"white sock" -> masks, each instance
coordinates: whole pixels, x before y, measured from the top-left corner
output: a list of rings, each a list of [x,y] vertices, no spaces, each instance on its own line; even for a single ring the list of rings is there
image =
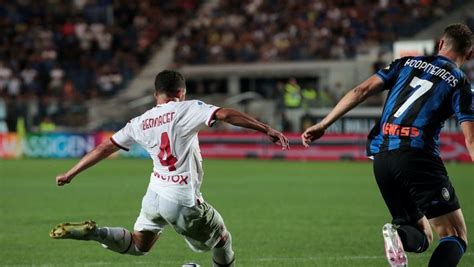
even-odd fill
[[[230,233],[228,233],[228,237],[224,246],[217,248],[219,247],[215,247],[212,249],[213,257],[213,265],[214,267],[227,266],[234,266],[235,256],[234,258],[234,253],[232,249],[232,239]]]
[[[140,251],[134,244],[131,232],[124,228],[120,227],[105,227],[97,229],[96,234],[93,239],[101,243],[104,248],[123,254],[127,254],[139,256],[140,255],[145,255],[145,253]]]

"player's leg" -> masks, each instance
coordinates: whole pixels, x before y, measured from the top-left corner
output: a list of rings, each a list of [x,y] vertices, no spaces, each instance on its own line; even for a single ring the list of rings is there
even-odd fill
[[[385,224],[382,230],[387,260],[393,266],[404,266],[408,263],[405,251],[412,252],[420,252],[425,251],[428,247],[432,236],[431,229],[427,220],[419,209],[415,199],[410,193],[407,183],[403,180],[401,169],[404,163],[399,160],[399,151],[388,152],[377,154],[374,159],[374,174],[382,196],[393,218],[392,223]]]
[[[186,207],[160,198],[161,207],[160,213],[179,234],[183,235],[187,243],[194,251],[199,252],[211,250],[213,255],[213,266],[234,266],[235,258],[232,248],[232,238],[230,232],[228,232],[221,216],[212,206],[204,202],[191,207]]]
[[[235,264],[235,257],[234,253],[232,249],[232,238],[231,234],[227,230],[226,234],[223,235],[220,240],[212,250],[213,256],[213,267],[226,266],[234,266]]]
[[[137,255],[145,255],[152,247],[157,240],[166,223],[160,215],[159,212],[159,198],[157,194],[150,190],[148,190],[142,200],[142,207],[139,215],[135,223],[133,232],[131,232],[126,229],[119,227],[105,227],[100,229],[99,237],[96,241],[100,242],[104,248],[123,254]]]
[[[413,224],[402,224],[397,227],[397,232],[400,238],[404,248],[408,252],[421,253],[427,250],[433,239],[433,234],[428,219],[424,216]]]
[[[432,156],[419,157],[421,162],[417,163],[418,169],[417,176],[413,178],[413,187],[417,193],[416,194],[417,201],[419,205],[435,230],[441,238],[438,246],[435,250],[430,261],[429,267],[440,266],[456,266],[460,260],[467,246],[467,240],[466,227],[454,187],[452,185],[442,160],[438,157]],[[429,166],[424,168],[420,166]]]
[[[92,240],[101,243],[103,247],[112,251],[123,254],[128,254],[137,256],[146,254],[151,248],[159,237],[159,234],[167,223],[162,219],[158,213],[158,197],[153,191],[147,191],[142,201],[142,208],[134,227],[135,231],[131,232],[123,227],[97,227],[96,223],[92,221],[88,221],[81,223],[66,223],[58,225],[51,231],[50,236],[56,239]]]
[[[65,239],[86,240],[84,241],[92,240],[101,243],[103,247],[122,254],[143,255],[150,249],[158,238],[156,233],[149,231],[139,231],[131,232],[124,228],[120,227],[97,227],[96,223],[92,221],[86,221],[79,223],[65,223],[57,225],[50,233],[50,236],[55,239]]]
[[[452,267],[457,266],[467,248],[468,241],[467,238],[467,229],[461,209],[457,209],[457,210],[435,218],[429,219],[435,231],[439,234],[440,239],[438,247],[434,251],[430,260],[429,267]]]
[[[145,255],[152,247],[156,241],[159,237],[159,234],[151,231],[137,231],[131,232],[124,228],[120,227],[104,227],[99,230],[101,233],[96,238],[92,239],[102,244],[103,247],[110,250],[118,253],[138,256]]]

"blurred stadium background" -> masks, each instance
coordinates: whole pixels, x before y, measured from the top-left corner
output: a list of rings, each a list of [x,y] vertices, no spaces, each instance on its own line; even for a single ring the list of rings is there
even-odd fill
[[[51,243],[47,236],[48,228],[59,221],[94,216],[110,224],[131,226],[139,207],[139,200],[145,189],[150,162],[130,159],[147,157],[144,151],[135,146],[130,153],[120,153],[117,159],[92,172],[80,188],[95,191],[86,193],[90,200],[82,198],[84,191],[67,188],[66,194],[53,188],[53,175],[71,166],[72,161],[58,159],[79,157],[119,129],[131,118],[153,106],[153,81],[157,72],[166,68],[178,69],[186,76],[188,98],[242,110],[289,134],[293,149],[285,153],[272,146],[261,135],[220,124],[199,134],[204,158],[227,159],[208,161],[205,166],[208,170],[203,190],[236,231],[236,251],[242,255],[242,266],[384,266],[379,237],[380,226],[389,218],[372,179],[370,163],[365,161],[365,137],[380,113],[384,96],[373,97],[330,128],[329,135],[306,150],[298,144],[301,130],[322,118],[344,93],[395,58],[406,55],[436,53],[437,36],[448,23],[464,22],[474,30],[474,0],[244,0],[178,0],[174,1],[152,0],[0,0],[0,170],[2,223],[0,265],[67,265],[65,260],[84,265],[104,264],[177,266],[187,260],[199,259],[204,263],[208,257],[170,249],[184,250],[185,244],[175,236],[159,245],[156,253],[142,259],[120,258],[101,250],[70,243]],[[474,227],[474,203],[472,194],[474,170],[471,164],[452,163],[448,167],[459,190],[469,229]],[[446,122],[442,138],[442,156],[449,162],[468,162],[469,157],[455,119]],[[259,241],[247,232],[261,229],[240,216],[257,216],[256,221],[273,226],[263,231],[278,233],[273,238],[258,233]],[[131,195],[126,211],[118,210],[116,203],[124,201],[120,194]],[[115,185],[110,193],[108,189],[118,175],[120,183],[133,184],[128,191]],[[362,229],[351,240],[344,231],[353,224]],[[464,65],[464,71],[474,81],[474,59]],[[61,248],[75,250],[71,259],[56,255]],[[474,266],[474,255],[468,253],[462,266]],[[283,212],[269,211],[269,203],[277,203]],[[414,258],[420,267],[428,258],[418,255]],[[99,208],[90,208],[94,202],[109,212],[105,217]],[[23,228],[13,230],[11,226],[26,227],[36,225],[25,233]],[[252,178],[263,179],[251,189]],[[296,222],[290,219],[293,211],[299,218]],[[351,199],[362,197],[360,201],[352,206]],[[253,194],[236,193],[234,187]],[[239,198],[243,206],[236,206],[234,197]],[[323,219],[317,214],[330,209]],[[334,240],[331,229],[336,229],[338,237]],[[306,230],[298,229],[297,223],[304,224]],[[129,170],[113,167],[118,165],[128,166]],[[277,198],[287,195],[288,203]],[[276,159],[257,163],[256,159]],[[264,182],[277,184],[273,189]],[[37,244],[29,244],[30,235]],[[69,213],[70,205],[78,210]],[[268,175],[269,169],[278,171]],[[352,179],[363,179],[359,184]],[[322,203],[333,203],[331,208]]]

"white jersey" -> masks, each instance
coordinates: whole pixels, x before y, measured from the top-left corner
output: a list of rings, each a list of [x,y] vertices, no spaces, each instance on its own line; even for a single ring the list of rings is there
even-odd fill
[[[124,127],[111,137],[111,141],[124,150],[128,150],[133,143],[137,143],[147,150],[153,161],[153,171],[151,175],[149,188],[161,196],[171,201],[190,207],[195,205],[198,199],[202,201],[200,190],[203,176],[202,161],[198,138],[198,131],[205,126],[211,127],[214,122],[214,114],[220,108],[195,100],[190,101],[172,102],[159,105],[134,118]]]

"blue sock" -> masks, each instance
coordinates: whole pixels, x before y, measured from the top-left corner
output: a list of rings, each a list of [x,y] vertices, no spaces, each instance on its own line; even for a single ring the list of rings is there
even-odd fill
[[[463,255],[466,250],[467,246],[464,240],[456,236],[445,237],[440,239],[438,246],[433,253],[428,266],[431,267],[453,267],[457,266]]]

